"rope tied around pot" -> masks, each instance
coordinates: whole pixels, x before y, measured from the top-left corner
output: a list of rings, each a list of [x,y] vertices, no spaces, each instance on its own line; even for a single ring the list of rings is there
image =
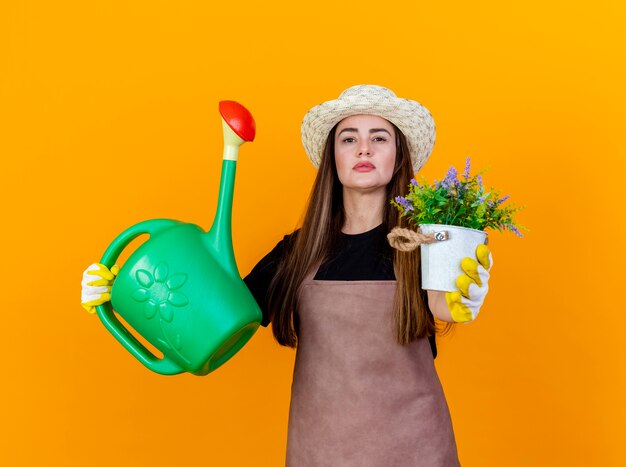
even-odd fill
[[[405,252],[415,250],[419,245],[424,244],[433,243],[449,239],[447,231],[433,232],[426,234],[405,228],[395,227],[387,236],[390,245],[397,250]]]

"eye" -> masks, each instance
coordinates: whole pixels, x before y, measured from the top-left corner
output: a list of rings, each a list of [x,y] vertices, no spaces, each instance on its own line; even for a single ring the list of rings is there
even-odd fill
[[[355,138],[351,137],[347,137],[343,139],[342,142],[346,143],[350,143],[355,141]]]
[[[373,138],[373,141],[378,142],[383,142],[388,140],[385,137],[381,136],[377,136]]]

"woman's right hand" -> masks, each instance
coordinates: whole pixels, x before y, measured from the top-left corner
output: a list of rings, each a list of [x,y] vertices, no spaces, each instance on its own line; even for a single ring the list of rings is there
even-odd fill
[[[101,263],[94,263],[87,268],[83,273],[81,296],[81,302],[83,307],[90,313],[94,313],[97,306],[110,300],[111,298],[111,289],[113,282],[119,271],[119,267],[115,264],[110,270]]]

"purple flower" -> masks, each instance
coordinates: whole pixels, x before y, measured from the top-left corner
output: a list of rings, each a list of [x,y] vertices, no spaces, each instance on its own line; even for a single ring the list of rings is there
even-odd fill
[[[451,166],[444,179],[442,182],[442,186],[445,188],[450,188],[453,184],[457,184],[458,182],[457,177],[457,173],[456,169],[452,166]]]
[[[440,188],[440,183],[439,181],[435,179],[434,182],[434,184],[437,189]]]
[[[410,202],[405,198],[401,196],[395,196],[395,201],[403,207],[405,208],[405,210],[404,214],[406,214],[410,211],[413,211],[414,209]]]
[[[476,178],[477,178],[478,183],[479,187],[482,187],[483,185],[482,177],[479,173]]]
[[[510,195],[506,195],[506,196],[497,200],[497,204],[501,204],[506,201],[506,200],[510,198]]]
[[[410,182],[413,186],[419,186],[419,185],[415,178],[412,178]]]
[[[520,237],[524,237],[523,236],[515,226],[511,224],[506,224],[502,226],[511,231]]]
[[[469,156],[466,160],[465,170],[463,175],[465,179],[467,179],[469,178],[470,168],[470,158]]]

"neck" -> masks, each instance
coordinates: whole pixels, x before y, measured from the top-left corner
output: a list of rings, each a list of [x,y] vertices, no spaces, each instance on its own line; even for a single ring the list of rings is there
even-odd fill
[[[370,192],[357,192],[343,188],[343,199],[345,215],[345,221],[341,232],[348,234],[356,234],[365,232],[371,230],[381,224],[383,219],[383,208],[386,201],[385,190],[378,190]]]

